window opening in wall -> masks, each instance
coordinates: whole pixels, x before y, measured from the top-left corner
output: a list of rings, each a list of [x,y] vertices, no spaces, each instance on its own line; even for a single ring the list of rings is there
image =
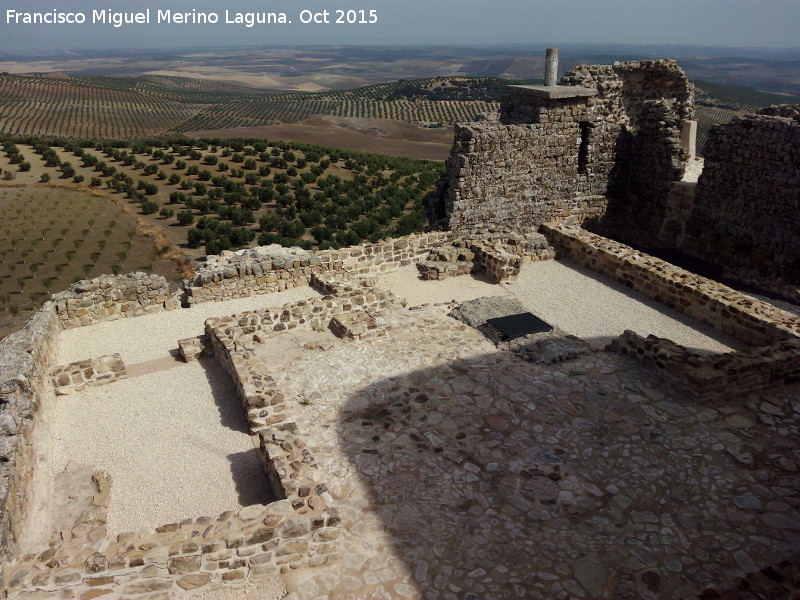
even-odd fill
[[[587,122],[580,122],[579,124],[581,133],[578,157],[578,172],[581,174],[587,173],[591,125]]]

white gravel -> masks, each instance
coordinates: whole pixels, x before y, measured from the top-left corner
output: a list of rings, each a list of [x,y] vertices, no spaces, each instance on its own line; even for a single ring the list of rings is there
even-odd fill
[[[203,516],[216,516],[224,511],[269,501],[269,487],[247,430],[244,414],[231,381],[211,357],[171,369],[56,398],[53,421],[53,473],[63,471],[70,460],[109,473],[112,478],[108,525],[110,535],[131,531],[149,531],[160,525]]]
[[[415,264],[379,276],[375,284],[378,288],[390,291],[400,300],[405,300],[409,306],[416,306],[426,303],[441,303],[453,300],[461,302],[481,297],[503,295],[507,293],[502,286],[495,283],[484,275],[454,277],[439,281],[425,281],[419,279],[419,272]]]
[[[286,586],[282,578],[277,578],[255,583],[251,583],[239,588],[233,588],[227,587],[219,590],[208,592],[198,595],[192,596],[194,600],[278,600],[287,594]]]
[[[613,338],[628,328],[643,336],[652,335],[668,338],[689,348],[725,352],[744,347],[738,340],[722,334],[621,285],[567,260],[535,262],[525,266],[517,280],[508,285],[508,289],[531,312],[554,326],[602,348]]]
[[[133,364],[166,356],[178,347],[178,340],[203,334],[205,320],[212,317],[226,316],[246,311],[272,307],[279,307],[285,304],[320,296],[318,292],[307,285],[281,292],[219,302],[202,303],[188,309],[181,309],[128,319],[124,319],[63,331],[60,336],[56,364],[61,365],[117,352],[121,354],[125,364]]]
[[[696,158],[689,161],[686,168],[682,181],[686,182],[695,183],[698,181],[704,166],[704,159],[700,158]]]
[[[400,298],[406,298],[410,305],[444,302],[451,300],[463,301],[485,296],[512,295],[518,298],[528,310],[554,326],[588,341],[597,347],[603,347],[626,329],[631,329],[644,336],[651,334],[667,338],[691,348],[723,352],[744,347],[737,340],[722,334],[621,285],[567,260],[554,261],[550,260],[526,264],[517,280],[511,283],[493,284],[489,280],[465,276],[450,278],[440,281],[420,281],[415,267],[406,267],[378,278],[378,286],[391,291]]]

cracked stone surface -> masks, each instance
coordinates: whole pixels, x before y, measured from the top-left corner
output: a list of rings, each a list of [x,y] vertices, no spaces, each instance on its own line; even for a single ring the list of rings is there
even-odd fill
[[[291,333],[267,338],[257,351],[264,356],[286,355],[287,346],[295,345],[291,361],[273,361],[271,372],[290,404],[294,420],[319,465],[319,475],[339,505],[345,525],[341,561],[294,584],[289,598],[415,598],[456,600],[486,598],[686,598],[710,588],[724,589],[737,577],[794,556],[800,551],[800,493],[796,472],[799,454],[800,385],[743,397],[732,392],[723,407],[695,405],[645,367],[625,357],[598,350],[552,366],[525,363],[496,348],[478,332],[433,310],[387,312],[387,336],[359,342],[333,340],[324,352]]]

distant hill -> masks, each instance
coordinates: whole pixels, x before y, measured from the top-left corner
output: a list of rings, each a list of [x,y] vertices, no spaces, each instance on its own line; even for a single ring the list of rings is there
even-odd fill
[[[91,138],[124,138],[154,136],[169,133],[283,125],[302,122],[319,115],[363,119],[387,119],[427,127],[437,127],[473,120],[480,114],[497,110],[500,99],[508,83],[534,83],[542,80],[513,78],[506,72],[503,78],[452,76],[390,81],[351,89],[280,93],[207,79],[153,75],[131,77],[71,76],[55,71],[45,76],[0,75],[0,133],[44,135]],[[697,93],[698,143],[701,152],[711,126],[771,104],[800,102],[800,97],[761,91],[743,86],[696,80]],[[506,64],[486,62],[485,68],[526,70],[528,62],[519,60]]]
[[[700,80],[695,82],[696,94],[696,114],[698,122],[698,152],[702,154],[709,131],[713,125],[726,122],[736,116],[742,115],[748,112],[756,112],[761,108],[775,104],[800,103],[800,97],[765,92],[738,85],[725,85]]]

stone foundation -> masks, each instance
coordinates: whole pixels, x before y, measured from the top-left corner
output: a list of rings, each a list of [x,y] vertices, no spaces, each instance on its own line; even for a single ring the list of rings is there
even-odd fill
[[[542,230],[566,256],[598,273],[609,277],[665,305],[729,335],[753,345],[766,345],[798,337],[800,333],[800,318],[757,299],[638,251],[626,245],[573,226],[561,225],[544,225]]]
[[[67,329],[91,324],[175,309],[181,306],[180,295],[170,292],[168,283],[163,276],[140,273],[132,273],[118,276],[103,275],[97,278],[78,282],[65,291],[54,295],[52,299],[58,316],[63,328]]]
[[[57,395],[66,395],[92,387],[103,385],[127,378],[126,368],[120,354],[116,354],[102,356],[98,358],[81,361],[60,367],[51,372],[51,381]]]
[[[341,522],[314,457],[305,445],[303,433],[288,415],[285,399],[255,351],[270,335],[290,329],[325,330],[334,318],[353,337],[379,332],[381,312],[396,304],[392,295],[374,288],[367,276],[424,260],[433,251],[446,256],[455,247],[453,235],[438,232],[320,254],[283,265],[287,280],[311,284],[325,294],[323,298],[291,304],[276,310],[254,311],[206,322],[208,340],[221,364],[233,378],[272,487],[281,500],[272,504],[165,525],[148,534],[122,534],[115,540],[62,540],[37,555],[17,557],[17,541],[31,501],[26,492],[33,466],[31,436],[39,403],[47,386],[55,339],[61,325],[68,327],[176,308],[177,295],[163,296],[164,288],[156,278],[152,290],[142,277],[98,278],[58,295],[20,331],[0,342],[4,359],[0,367],[0,453],[1,495],[0,530],[4,559],[17,558],[1,575],[9,598],[50,597],[68,588],[72,597],[119,596],[205,591],[272,577],[291,570],[322,565],[339,557],[338,539]],[[642,357],[682,383],[692,396],[704,401],[724,399],[725,389],[748,390],[797,379],[799,321],[796,317],[605,238],[563,224],[543,228],[556,247],[579,262],[745,341],[766,347],[711,358],[697,355],[663,340],[643,340],[630,333],[617,344]],[[543,236],[486,236],[465,240],[474,261],[503,278],[525,261],[552,258],[556,252]],[[215,298],[224,294],[262,293],[253,264],[244,253],[216,264],[193,287],[197,297]],[[197,357],[205,345],[202,339],[192,338],[179,343],[186,361]],[[235,275],[224,275],[236,263]]]
[[[326,250],[315,252],[324,265],[331,265],[328,270],[333,271],[343,270],[352,274],[365,275],[373,275],[417,263],[425,259],[432,248],[447,242],[452,235],[448,232],[433,232],[422,234],[415,234],[374,244],[367,244],[336,250]]]
[[[219,256],[209,256],[205,265],[197,270],[194,278],[185,285],[186,297],[189,305],[211,301],[219,301],[277,292],[308,284],[312,274],[330,270],[340,270],[342,266],[334,261],[330,261],[324,265],[319,257],[313,253],[299,248],[285,248],[275,245],[254,248],[235,252],[226,252]]]
[[[608,350],[624,354],[656,368],[668,379],[682,387],[694,400],[702,402],[716,401],[723,402],[733,394],[742,395],[772,386],[794,383],[800,380],[800,339],[793,339],[769,346],[739,352],[716,355],[692,351],[667,339],[650,336],[644,338],[632,331],[627,331],[609,345]]]

